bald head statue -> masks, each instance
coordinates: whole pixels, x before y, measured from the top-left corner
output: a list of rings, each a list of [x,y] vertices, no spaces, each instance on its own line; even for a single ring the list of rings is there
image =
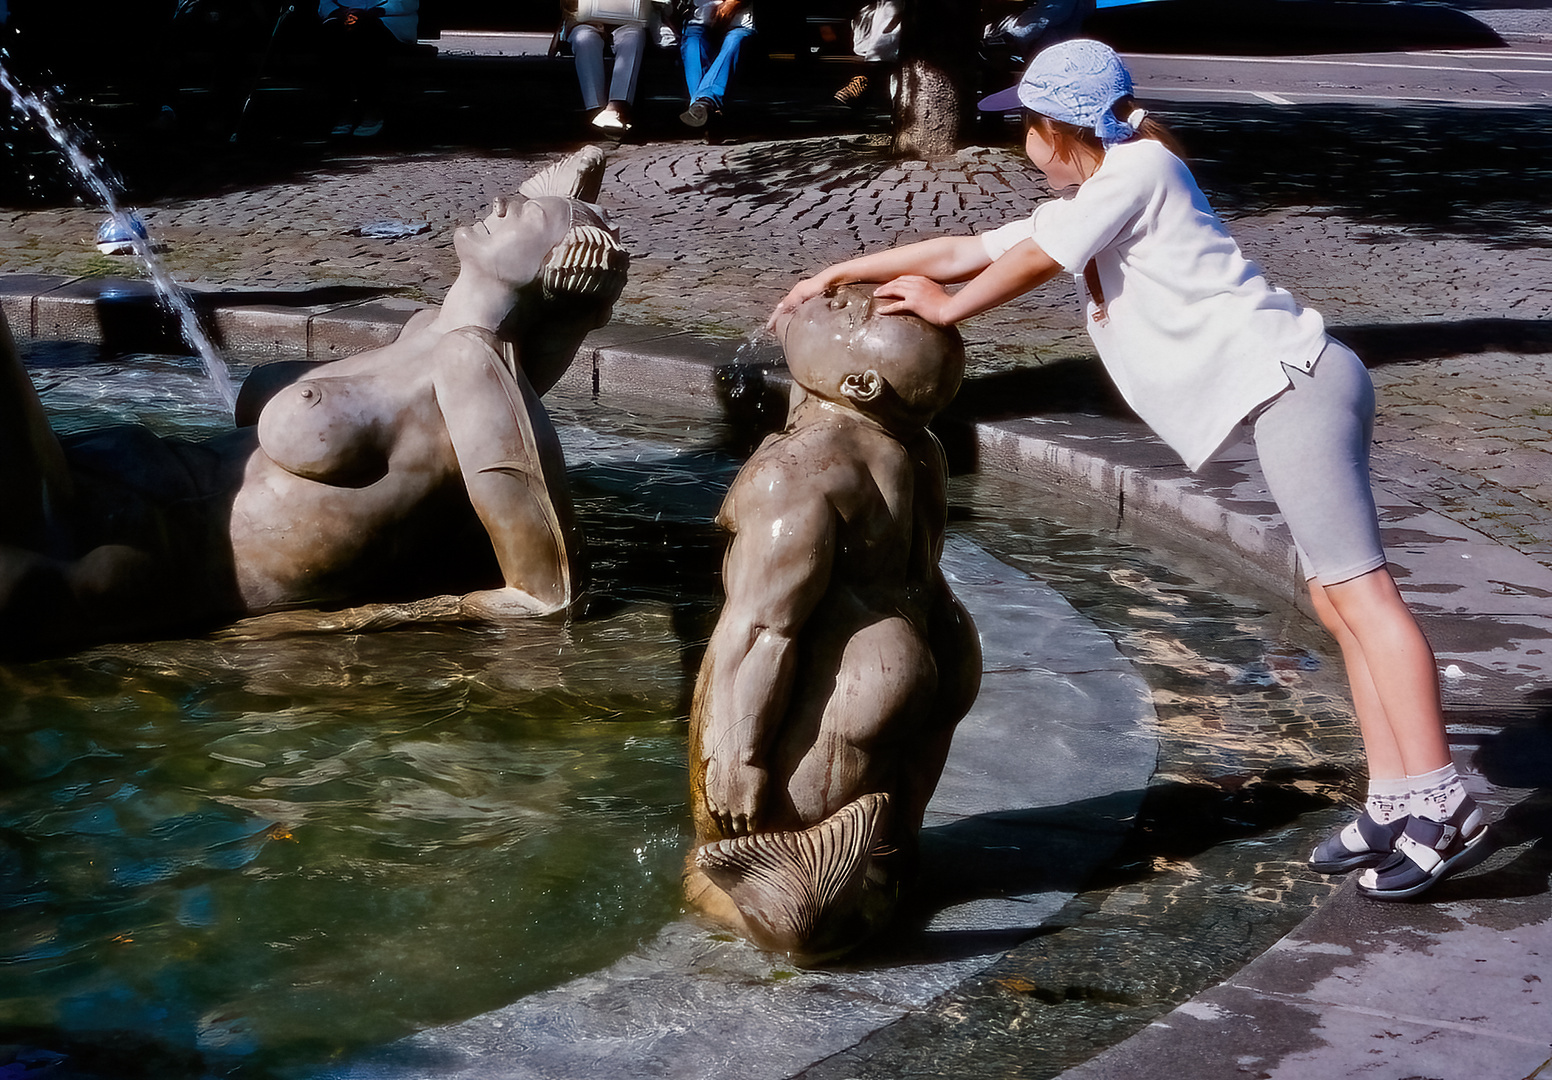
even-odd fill
[[[955,327],[941,328],[915,316],[877,314],[872,285],[851,284],[806,301],[776,325],[793,378],[811,395],[854,408],[892,427],[917,428],[925,426],[956,395],[964,373],[963,341]]]

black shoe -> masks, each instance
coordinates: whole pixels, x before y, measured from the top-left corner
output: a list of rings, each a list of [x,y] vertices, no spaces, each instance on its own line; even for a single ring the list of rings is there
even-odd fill
[[[713,107],[709,111],[707,124],[704,130],[704,140],[707,145],[719,145],[723,143],[726,132],[724,121],[724,115],[721,109]]]
[[[621,139],[631,130],[632,126],[628,110],[624,103],[611,101],[594,115],[590,121],[591,126],[611,138]]]
[[[712,113],[715,109],[713,103],[706,99],[695,99],[679,117],[680,121],[690,127],[699,129],[705,127]]]

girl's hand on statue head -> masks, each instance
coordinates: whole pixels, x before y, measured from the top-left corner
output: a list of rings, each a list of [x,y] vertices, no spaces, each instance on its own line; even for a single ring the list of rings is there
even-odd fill
[[[918,275],[905,275],[879,286],[874,292],[874,297],[882,302],[874,308],[880,314],[914,314],[937,326],[948,325],[950,321],[943,316],[951,296],[937,281]]]
[[[775,329],[775,325],[782,316],[791,314],[803,303],[812,298],[823,294],[829,287],[829,283],[823,280],[820,274],[799,281],[778,304],[766,323],[766,329]]]

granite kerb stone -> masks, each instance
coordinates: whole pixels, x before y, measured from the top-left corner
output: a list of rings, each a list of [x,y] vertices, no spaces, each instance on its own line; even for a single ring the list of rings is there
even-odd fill
[[[1236,974],[1155,1021],[1140,1033],[1062,1074],[1062,1080],[1107,1080],[1182,1071],[1193,1076],[1255,1075],[1290,1080],[1367,1076],[1458,1078],[1538,1076],[1545,1070],[1552,1047],[1545,1024],[1545,988],[1552,979],[1552,897],[1544,891],[1503,895],[1491,884],[1493,869],[1514,859],[1512,850],[1495,853],[1484,866],[1441,884],[1429,904],[1399,905],[1364,899],[1349,880],[1308,919]],[[1501,821],[1516,793],[1498,793],[1478,775],[1467,773],[1467,784]]]

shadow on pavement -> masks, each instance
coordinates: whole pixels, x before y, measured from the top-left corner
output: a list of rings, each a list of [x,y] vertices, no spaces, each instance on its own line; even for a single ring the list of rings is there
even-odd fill
[[[1552,353],[1552,325],[1540,320],[1485,317],[1444,322],[1430,322],[1330,326],[1331,334],[1357,352],[1371,368],[1389,364],[1438,359],[1444,357],[1489,352],[1501,352],[1525,355]]]
[[[898,924],[915,932],[884,935],[877,943],[847,957],[844,966],[889,966],[1003,953],[1017,943],[1060,931],[1059,923],[981,932],[931,930],[927,924],[942,910],[978,899],[1113,888],[1152,879],[1159,863],[1185,861],[1221,845],[1285,827],[1303,815],[1332,805],[1329,799],[1300,789],[1301,782],[1313,780],[1325,786],[1341,776],[1340,769],[1274,769],[1258,780],[1224,776],[1215,783],[1166,782],[1066,805],[976,816],[948,825],[923,830],[921,880]],[[1095,871],[1095,847],[1111,851],[1101,868]]]
[[[1428,897],[1437,901],[1505,899],[1543,895],[1552,890],[1552,789],[1552,689],[1540,689],[1526,696],[1527,709],[1472,710],[1469,716],[1450,715],[1450,720],[1503,725],[1501,731],[1483,737],[1452,732],[1452,744],[1478,744],[1471,763],[1495,788],[1530,792],[1494,818],[1496,856],[1491,857],[1482,871],[1443,881]]]
[[[1059,413],[1093,413],[1115,417],[1130,417],[1134,415],[1121,397],[1096,357],[1062,359],[1034,367],[993,373],[966,379],[945,418],[963,422],[980,422]]]
[[[573,60],[563,55],[478,56],[421,46],[402,50],[383,62],[382,133],[366,139],[332,132],[339,117],[338,59],[324,46],[307,11],[284,23],[269,52],[271,19],[258,17],[265,0],[250,0],[247,22],[177,48],[178,34],[140,12],[118,36],[87,24],[68,35],[57,27],[79,15],[31,0],[14,20],[29,32],[0,33],[0,58],[25,89],[47,91],[66,126],[84,133],[88,151],[119,175],[133,202],[230,190],[290,177],[317,167],[344,168],[361,153],[410,155],[452,149],[540,151],[574,146],[601,136],[586,124]],[[742,60],[730,91],[726,120],[714,130],[692,131],[677,121],[686,95],[677,49],[649,48],[636,97],[632,140],[734,141],[807,137],[828,132],[888,132],[887,100],[852,110],[832,97],[863,62],[849,55],[824,64],[804,56],[781,58],[758,49]],[[79,188],[51,140],[0,107],[0,205],[53,205],[74,200]],[[147,57],[159,49],[168,54],[154,63]]]
[[[1552,207],[1544,195],[1552,178],[1552,131],[1533,110],[1491,107],[1308,105],[1268,108],[1261,104],[1170,104],[1156,110],[1184,145],[1195,175],[1218,211],[1229,218],[1291,206],[1340,215],[1377,227],[1373,233],[1356,237],[1360,243],[1406,243],[1409,239],[1464,235],[1504,248],[1545,247],[1552,224]]]

